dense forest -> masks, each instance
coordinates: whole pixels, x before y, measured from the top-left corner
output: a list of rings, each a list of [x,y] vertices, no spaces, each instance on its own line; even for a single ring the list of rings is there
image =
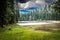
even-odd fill
[[[48,4],[50,5],[46,5],[42,8],[31,11],[33,12],[26,13],[24,14],[20,13],[20,21],[29,21],[29,20],[31,21],[36,20],[34,21],[38,20],[36,21],[45,20],[60,20],[60,13],[56,11],[58,9],[54,10],[55,9],[51,6],[53,6],[53,4]]]
[[[1,6],[0,7],[1,12],[0,13],[0,27],[4,27],[2,26],[15,23],[18,21],[17,18],[18,16],[16,15],[18,15],[16,11],[15,13],[14,4],[14,0],[1,0],[0,3]]]

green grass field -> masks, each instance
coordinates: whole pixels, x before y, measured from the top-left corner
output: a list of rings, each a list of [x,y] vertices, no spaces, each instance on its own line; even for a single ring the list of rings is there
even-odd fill
[[[43,30],[35,31],[31,29],[33,28],[24,28],[16,24],[12,24],[14,25],[9,25],[2,29],[1,27],[0,30],[0,40],[60,40],[60,30],[56,30],[48,31],[41,31]]]

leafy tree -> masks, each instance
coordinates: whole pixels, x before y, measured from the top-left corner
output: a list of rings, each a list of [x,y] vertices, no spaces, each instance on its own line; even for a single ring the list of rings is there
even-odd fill
[[[57,1],[53,3],[52,7],[55,11],[57,14],[56,13],[57,21],[59,19],[60,21],[60,0],[57,0]]]
[[[0,27],[3,27],[5,25],[12,24],[17,22],[17,13],[15,13],[14,6],[14,0],[1,0],[0,3],[1,6],[0,7],[1,12],[0,13]]]
[[[52,5],[55,10],[56,11],[60,13],[60,0],[57,0],[57,1],[52,4],[54,5]]]

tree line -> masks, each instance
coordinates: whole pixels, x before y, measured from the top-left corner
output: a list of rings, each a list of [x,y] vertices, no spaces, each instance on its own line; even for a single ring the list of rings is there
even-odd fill
[[[14,9],[14,0],[0,0],[0,27],[3,27],[4,25],[8,25],[8,24],[14,24],[14,23],[17,23],[18,20],[18,12],[15,12],[15,9]],[[60,0],[57,1],[52,4],[52,7],[55,10],[52,12],[52,10],[50,10],[47,12],[45,10],[42,11],[42,10],[40,10],[40,13],[37,11],[37,12],[33,12],[33,13],[32,12],[31,13],[28,13],[26,17],[28,17],[28,18],[26,18],[24,19],[24,17],[22,18],[22,16],[20,16],[21,17],[20,20],[28,20],[29,19],[29,20],[39,20],[39,19],[42,19],[43,20],[43,19],[55,19],[55,16],[57,18],[56,20],[60,20]],[[46,17],[46,15],[49,15]],[[30,16],[31,14],[32,16]],[[25,16],[25,15],[22,15]],[[42,16],[42,15],[44,15]],[[31,18],[31,17],[33,17]],[[51,12],[51,13],[50,13]],[[40,15],[39,14],[40,14]],[[52,15],[51,15],[52,14]],[[39,15],[39,16],[38,16]],[[29,16],[29,17],[28,16]],[[41,17],[40,16],[41,16]],[[38,18],[38,19],[37,18]]]
[[[19,17],[20,21],[27,21],[32,20],[30,21],[36,20],[34,21],[38,20],[36,21],[43,20],[60,20],[60,13],[58,13],[58,12],[53,9],[55,8],[52,8],[52,4],[48,5],[45,5],[43,8],[35,10],[32,12],[27,13],[23,14],[21,12],[20,17],[20,19]]]

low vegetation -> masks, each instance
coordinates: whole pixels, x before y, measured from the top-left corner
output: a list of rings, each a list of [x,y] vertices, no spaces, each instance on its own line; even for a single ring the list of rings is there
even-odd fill
[[[47,31],[42,30],[44,31],[41,30],[37,31],[32,30],[32,28],[27,29],[29,28],[25,28],[16,24],[12,24],[14,25],[9,25],[2,29],[0,27],[0,40],[60,40],[60,30]]]
[[[45,24],[47,25],[42,25],[34,27],[35,30],[48,30],[46,31],[52,30],[56,30],[60,29],[60,24],[47,24],[49,25]]]

